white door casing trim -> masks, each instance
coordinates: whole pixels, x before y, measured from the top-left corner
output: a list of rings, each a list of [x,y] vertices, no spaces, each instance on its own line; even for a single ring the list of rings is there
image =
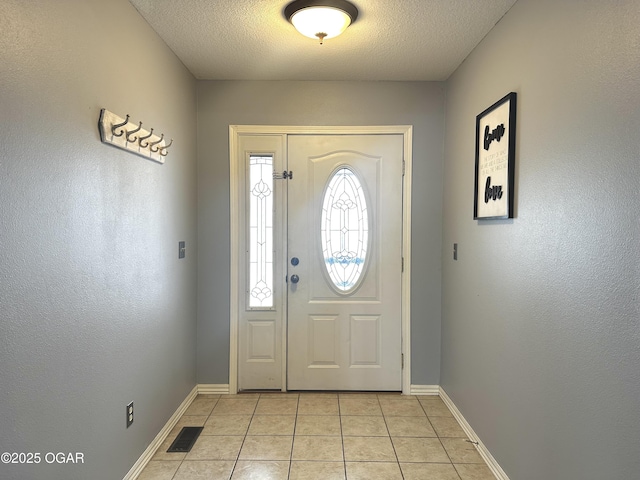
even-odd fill
[[[229,394],[238,393],[238,325],[240,316],[239,307],[239,275],[238,266],[241,253],[238,248],[240,244],[239,205],[239,188],[240,168],[244,168],[238,161],[239,135],[277,135],[302,134],[317,135],[322,134],[345,135],[354,135],[399,134],[403,136],[404,163],[403,190],[403,219],[402,246],[404,265],[402,280],[402,315],[401,322],[403,366],[402,377],[402,394],[409,394],[411,389],[411,331],[410,327],[411,245],[412,134],[412,125],[384,126],[270,126],[248,125],[229,125],[230,173],[230,301]],[[287,331],[285,323],[282,330],[283,340],[282,344],[283,352],[282,358],[286,359]],[[283,362],[283,377],[282,391],[286,390],[286,362]],[[287,153],[285,145],[285,158]]]

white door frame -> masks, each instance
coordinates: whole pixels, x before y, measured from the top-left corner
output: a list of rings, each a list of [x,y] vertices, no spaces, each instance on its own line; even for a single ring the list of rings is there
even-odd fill
[[[409,394],[411,387],[411,338],[410,319],[411,265],[411,198],[412,176],[412,125],[384,126],[270,126],[248,125],[229,125],[230,167],[230,295],[229,394],[238,393],[238,362],[239,294],[240,296],[238,266],[241,253],[238,248],[240,244],[239,205],[239,187],[240,169],[244,167],[238,160],[238,140],[240,135],[278,135],[299,134],[318,135],[322,134],[333,135],[351,135],[399,134],[403,135],[404,160],[403,193],[403,228],[402,237],[403,263],[401,313],[402,345],[403,366],[402,375],[402,394]],[[282,358],[286,359],[287,337],[286,323],[282,329],[283,339],[282,343],[283,353]],[[286,391],[286,360],[283,360],[283,379],[282,390]]]

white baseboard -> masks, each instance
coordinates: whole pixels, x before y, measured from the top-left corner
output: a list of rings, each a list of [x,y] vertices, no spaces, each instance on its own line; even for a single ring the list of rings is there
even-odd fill
[[[443,401],[461,426],[471,441],[474,442],[479,453],[485,461],[489,468],[495,476],[497,480],[508,480],[510,479],[486,447],[478,437],[470,425],[447,394],[442,387],[439,387],[439,394]]]
[[[198,394],[230,394],[229,388],[229,384],[197,384],[197,390]]]
[[[198,394],[229,394],[229,384],[197,384],[188,395],[155,438],[143,453],[124,478],[122,480],[135,480],[140,474],[154,455],[159,447],[166,439],[169,434],[180,418],[186,411]]]
[[[155,454],[157,450],[165,440],[180,418],[188,408],[196,397],[198,393],[198,386],[196,385],[170,418],[162,429],[133,466],[123,479],[124,480],[135,480],[146,466],[151,459]]]
[[[439,385],[410,385],[410,390],[409,394],[412,395],[435,395],[435,396],[439,395]]]

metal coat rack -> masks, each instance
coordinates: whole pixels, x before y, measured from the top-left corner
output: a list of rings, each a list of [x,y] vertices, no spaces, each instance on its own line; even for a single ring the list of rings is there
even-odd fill
[[[164,138],[164,134],[156,135],[153,128],[148,131],[142,128],[142,122],[136,123],[130,121],[130,117],[127,113],[126,118],[120,117],[103,108],[100,113],[99,126],[101,141],[114,146],[160,163],[164,163],[169,147],[173,144],[173,139],[167,144]]]

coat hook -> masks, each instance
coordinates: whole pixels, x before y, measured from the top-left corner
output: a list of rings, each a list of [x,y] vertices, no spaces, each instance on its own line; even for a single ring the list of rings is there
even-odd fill
[[[139,144],[141,148],[146,148],[149,146],[149,142],[145,142],[144,146],[143,144],[143,140],[145,140],[151,137],[153,133],[153,128],[151,128],[149,134],[143,137],[140,137],[139,140]]]
[[[151,152],[156,153],[159,151],[159,147],[154,149],[153,147],[158,144],[162,142],[164,137],[164,134],[162,134],[159,140],[155,142],[150,143],[149,148]]]
[[[116,137],[121,137],[124,133],[124,129],[121,130],[120,133],[116,133],[116,129],[123,127],[129,122],[129,116],[127,113],[125,121],[123,123],[117,124],[112,125],[111,132],[112,130],[112,135]]]
[[[136,137],[135,136],[131,138],[131,135],[141,130],[142,126],[142,122],[139,122],[139,127],[129,132],[127,132],[127,136],[126,137],[127,141],[133,143],[136,141]]]
[[[172,144],[173,140],[172,138],[168,145],[166,145],[160,149],[160,155],[163,156],[167,156],[168,154],[167,150]]]

